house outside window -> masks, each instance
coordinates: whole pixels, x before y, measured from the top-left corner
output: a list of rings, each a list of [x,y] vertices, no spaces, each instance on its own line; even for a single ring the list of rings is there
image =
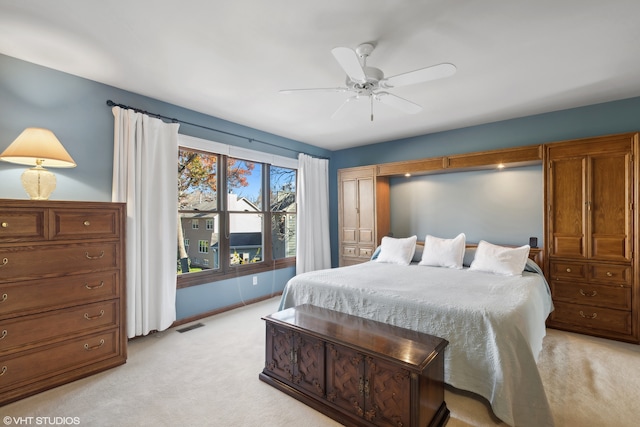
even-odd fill
[[[177,275],[179,287],[202,283],[295,265],[296,219],[296,169],[283,167],[188,147],[180,147],[178,161],[179,211]],[[191,240],[198,241],[197,249],[187,244]],[[200,222],[204,222],[204,227],[200,227]]]

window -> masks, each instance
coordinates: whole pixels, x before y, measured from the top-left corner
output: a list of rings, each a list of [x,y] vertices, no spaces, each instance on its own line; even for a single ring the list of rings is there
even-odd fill
[[[297,205],[296,200],[296,170],[282,167],[272,166],[270,169],[270,202],[271,228],[273,252],[273,259],[279,259],[289,257],[294,257],[296,252],[296,209]]]
[[[257,161],[181,146],[178,159],[179,215],[177,271],[179,287],[202,283],[295,265],[296,241],[296,169],[274,165],[266,161]],[[198,242],[197,249],[189,246],[190,239]]]

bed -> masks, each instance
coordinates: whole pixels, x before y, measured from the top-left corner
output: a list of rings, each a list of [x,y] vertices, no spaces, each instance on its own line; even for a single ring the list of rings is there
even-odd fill
[[[526,245],[525,260],[520,259],[525,248],[521,246],[515,274],[502,274],[494,259],[489,259],[488,268],[479,261],[487,258],[486,242],[480,242],[477,248],[465,248],[464,241],[461,256],[458,243],[454,252],[443,244],[439,246],[430,244],[428,235],[423,249],[413,241],[414,250],[403,254],[402,262],[389,262],[388,251],[384,261],[379,259],[385,250],[385,239],[371,261],[356,265],[310,272],[296,275],[285,286],[279,308],[283,309],[302,304],[310,304],[446,338],[450,342],[445,355],[445,382],[456,388],[479,394],[489,401],[496,416],[511,426],[553,426],[553,420],[536,363],[546,331],[545,320],[553,309],[549,288],[539,267],[528,257],[529,249]],[[422,262],[434,249],[445,252],[445,256],[435,255],[436,262]],[[439,258],[449,260],[457,258],[453,266],[437,262]],[[499,262],[500,254],[489,253],[488,257],[497,257]],[[444,239],[448,245],[454,239]],[[391,248],[398,253],[398,245]]]

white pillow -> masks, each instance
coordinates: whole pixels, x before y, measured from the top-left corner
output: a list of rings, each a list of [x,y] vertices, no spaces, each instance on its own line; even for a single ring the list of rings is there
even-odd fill
[[[481,240],[477,247],[475,256],[469,270],[480,271],[501,275],[510,276],[521,276],[525,266],[529,255],[530,246],[526,245],[516,248],[512,248],[494,245],[485,241]]]
[[[466,237],[464,233],[461,233],[453,239],[444,239],[428,235],[426,236],[422,258],[419,265],[444,267],[451,268],[462,269]]]
[[[394,238],[386,236],[383,237],[381,243],[381,249],[379,255],[375,260],[376,262],[391,263],[403,265],[409,265],[414,254],[417,238],[415,235],[407,238]]]

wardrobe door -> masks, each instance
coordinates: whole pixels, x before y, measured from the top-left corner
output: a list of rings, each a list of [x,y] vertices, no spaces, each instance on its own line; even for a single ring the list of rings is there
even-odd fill
[[[549,166],[550,170],[549,191],[550,198],[549,215],[549,235],[551,239],[550,256],[567,257],[578,259],[587,258],[585,235],[587,192],[585,179],[586,175],[587,159],[584,155],[566,158],[550,159]]]
[[[589,156],[589,178],[590,198],[587,203],[590,240],[588,257],[592,259],[599,260],[629,262],[631,258],[631,239],[632,219],[630,153],[626,152]]]

